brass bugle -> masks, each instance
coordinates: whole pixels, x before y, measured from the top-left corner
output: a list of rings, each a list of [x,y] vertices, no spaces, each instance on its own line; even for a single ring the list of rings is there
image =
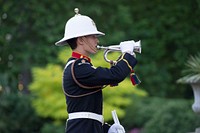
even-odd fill
[[[106,46],[101,46],[97,45],[97,49],[101,49],[113,51],[122,51],[120,49],[120,45],[113,45],[105,47]],[[142,51],[141,47],[141,43],[142,42],[138,41],[134,43],[133,44],[134,48],[133,46],[133,52],[140,53],[141,53],[141,49]]]
[[[101,46],[97,45],[97,49],[100,49],[98,50],[103,49],[104,51],[104,57],[105,61],[110,63],[117,62],[115,61],[110,60],[107,58],[107,54],[110,52],[114,52],[115,51],[120,52],[121,51],[120,46],[121,45],[116,45],[106,46],[108,47],[104,46]],[[133,52],[141,53],[141,45],[139,40],[138,42],[137,42],[133,44],[134,46]]]

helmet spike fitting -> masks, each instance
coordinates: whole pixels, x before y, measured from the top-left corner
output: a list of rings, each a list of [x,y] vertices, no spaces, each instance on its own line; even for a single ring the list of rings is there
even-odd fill
[[[106,35],[102,32],[98,31],[94,22],[90,17],[83,15],[79,14],[79,9],[77,8],[74,9],[75,15],[75,16],[69,19],[66,24],[65,26],[65,30],[64,37],[62,39],[55,43],[55,45],[60,46],[66,45],[67,44],[66,41],[73,38],[82,37],[80,36],[95,35],[99,36]]]
[[[80,9],[76,8],[74,10],[75,14],[76,12],[75,16],[77,15],[81,15],[79,14],[79,10]]]

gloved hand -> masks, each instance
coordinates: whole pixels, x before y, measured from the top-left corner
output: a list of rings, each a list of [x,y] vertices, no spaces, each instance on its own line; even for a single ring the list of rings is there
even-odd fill
[[[120,43],[120,48],[122,53],[128,53],[134,56],[135,58],[135,53],[133,51],[135,42],[132,40],[130,41],[124,41]]]
[[[125,130],[123,126],[119,124],[114,124],[109,128],[108,133],[118,133],[118,129],[119,130],[123,133],[125,133]]]

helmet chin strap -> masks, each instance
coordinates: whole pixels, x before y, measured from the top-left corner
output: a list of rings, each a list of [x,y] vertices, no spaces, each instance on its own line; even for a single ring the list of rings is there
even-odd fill
[[[91,49],[96,53],[97,52],[97,48],[92,45],[91,43],[84,39],[85,37],[83,35],[83,40],[90,48]]]

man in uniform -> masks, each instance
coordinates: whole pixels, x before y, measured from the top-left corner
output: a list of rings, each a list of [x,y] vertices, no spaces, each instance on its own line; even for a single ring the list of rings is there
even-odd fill
[[[64,69],[63,78],[63,90],[66,97],[67,109],[69,116],[66,127],[66,133],[114,133],[118,130],[125,132],[123,127],[118,124],[113,124],[111,127],[104,123],[102,113],[102,102],[103,104],[102,90],[104,85],[116,84],[124,80],[130,73],[133,68],[137,62],[134,56],[133,46],[129,41],[121,42],[120,46],[122,54],[118,61],[116,65],[109,68],[105,68],[99,67],[95,68],[91,63],[90,54],[94,54],[98,51],[96,47],[99,42],[98,37],[105,34],[99,31],[98,31],[94,22],[90,17],[83,15],[79,14],[76,8],[76,15],[68,20],[65,26],[65,32],[64,36],[60,41],[56,42],[56,46],[62,46],[67,44],[71,47],[72,51],[72,56],[68,60]]]

